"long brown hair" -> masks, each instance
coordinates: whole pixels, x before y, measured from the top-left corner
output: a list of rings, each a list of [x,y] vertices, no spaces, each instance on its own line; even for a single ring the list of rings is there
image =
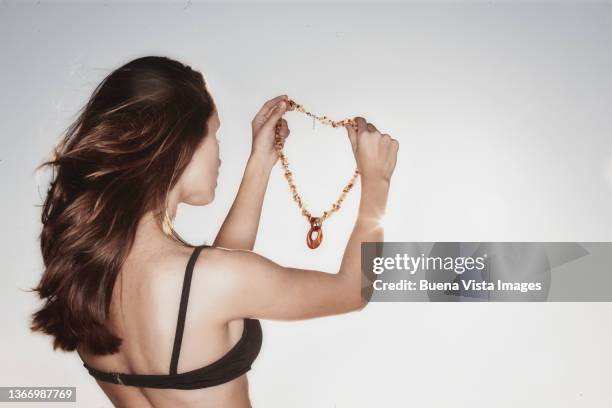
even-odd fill
[[[133,243],[138,222],[145,213],[152,211],[163,231],[182,245],[193,247],[174,231],[167,215],[168,195],[188,164],[193,154],[207,133],[207,122],[216,108],[202,74],[179,62],[166,57],[146,56],[131,61],[107,75],[97,87],[75,121],[67,128],[53,152],[53,158],[36,167],[52,166],[54,174],[42,207],[42,231],[39,238],[45,270],[39,283],[33,290],[45,301],[43,306],[33,314],[30,329],[54,336],[53,347],[72,352],[80,344],[94,354],[111,354],[118,351],[122,339],[114,335],[106,326],[113,287],[118,273]]]

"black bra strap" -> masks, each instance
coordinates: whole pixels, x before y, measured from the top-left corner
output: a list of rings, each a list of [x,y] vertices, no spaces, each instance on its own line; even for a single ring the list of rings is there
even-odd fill
[[[191,255],[188,262],[184,277],[182,290],[178,317],[170,366],[169,374],[176,374],[182,341],[183,334],[188,301],[193,269],[197,258],[202,249],[209,245],[203,244],[205,245],[196,246]]]

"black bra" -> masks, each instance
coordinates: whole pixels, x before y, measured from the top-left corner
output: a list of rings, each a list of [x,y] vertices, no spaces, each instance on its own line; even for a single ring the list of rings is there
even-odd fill
[[[259,319],[244,318],[244,327],[242,335],[238,342],[223,356],[218,360],[206,366],[186,372],[177,373],[177,368],[183,334],[188,299],[193,269],[196,259],[203,248],[210,245],[205,245],[196,246],[188,262],[184,278],[177,324],[170,366],[169,374],[132,374],[112,372],[104,372],[93,368],[83,361],[84,365],[92,376],[102,381],[132,386],[155,388],[192,389],[214,386],[227,382],[249,371],[260,350],[262,342],[262,332]]]

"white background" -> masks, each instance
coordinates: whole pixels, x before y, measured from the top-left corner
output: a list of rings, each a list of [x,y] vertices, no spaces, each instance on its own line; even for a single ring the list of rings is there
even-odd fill
[[[51,338],[28,333],[28,320],[37,305],[34,295],[23,291],[36,285],[42,271],[38,242],[43,186],[37,187],[33,168],[49,156],[53,145],[104,76],[127,61],[145,55],[166,55],[203,72],[219,108],[222,164],[216,200],[207,207],[180,206],[177,225],[180,232],[195,243],[211,242],[235,196],[250,148],[250,120],[266,99],[285,93],[312,112],[338,119],[360,115],[400,141],[397,167],[393,177],[385,223],[386,241],[612,241],[612,78],[612,4],[522,4],[502,3],[392,4],[312,3],[308,4],[206,3],[191,1],[66,3],[41,1],[0,2],[0,130],[1,234],[0,238],[2,334],[0,385],[77,386],[78,407],[112,406],[74,353],[51,352]],[[371,304],[360,313],[294,322],[262,321],[265,342],[249,376],[253,407],[332,408],[395,407],[612,407],[610,303],[479,304],[389,303]],[[325,240],[315,252],[304,245],[308,226],[291,197],[279,164],[272,172],[255,250],[281,264],[336,272],[357,213],[359,182],[341,208],[324,224]],[[329,208],[352,173],[355,164],[344,131],[313,126],[306,117],[290,111],[286,117],[292,131],[286,150],[298,189],[314,214]]]

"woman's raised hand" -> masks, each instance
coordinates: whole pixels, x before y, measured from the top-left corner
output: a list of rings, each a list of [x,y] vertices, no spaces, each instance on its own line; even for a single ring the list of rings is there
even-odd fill
[[[266,166],[273,167],[278,159],[278,155],[275,149],[276,125],[280,120],[279,136],[283,145],[290,132],[286,120],[281,118],[288,108],[288,95],[280,95],[265,102],[252,121],[252,132],[253,138],[251,156],[261,160]]]
[[[373,124],[367,122],[363,117],[355,117],[354,120],[357,126],[356,130],[349,124],[345,124],[357,164],[362,181],[367,182],[371,181],[375,183],[383,180],[389,184],[392,175],[395,168],[399,146],[399,142],[387,134],[381,134]]]

